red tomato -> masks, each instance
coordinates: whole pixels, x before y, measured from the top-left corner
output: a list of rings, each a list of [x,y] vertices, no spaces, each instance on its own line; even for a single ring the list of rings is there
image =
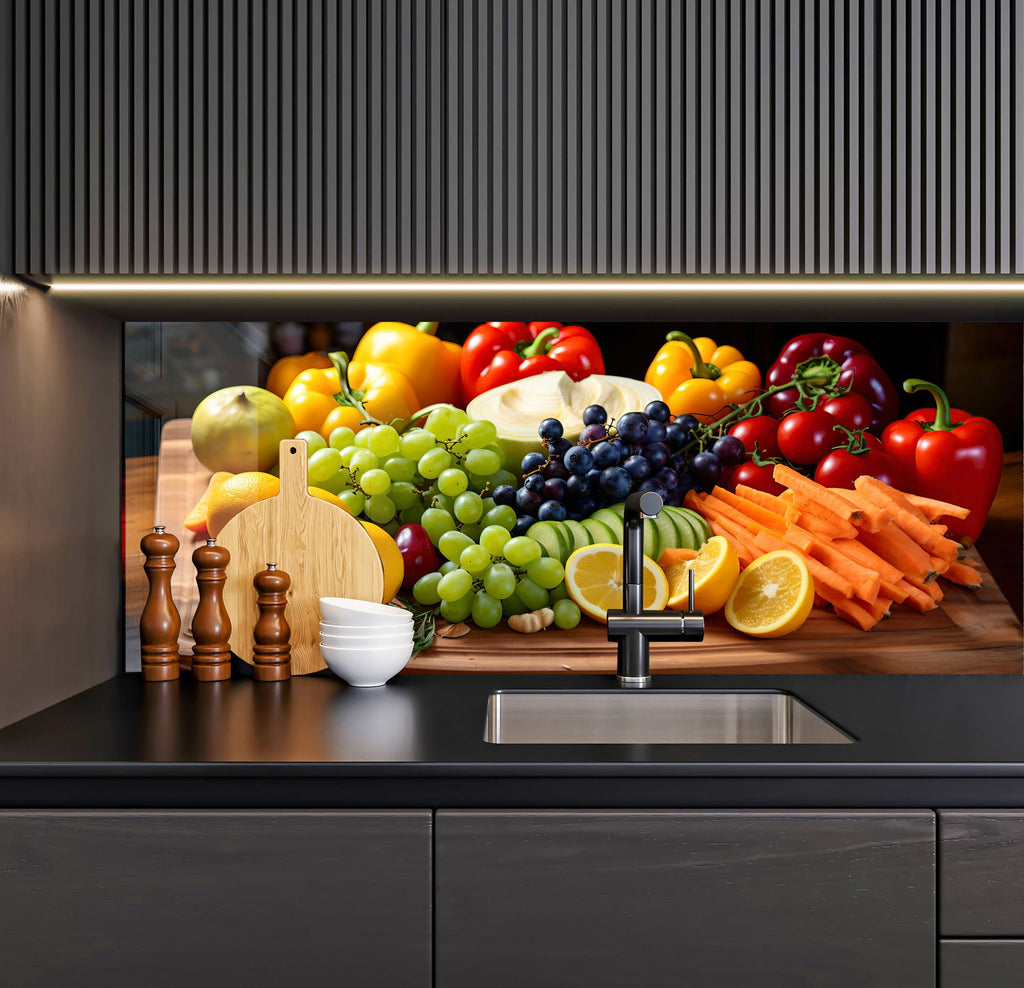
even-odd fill
[[[435,550],[425,529],[418,524],[410,523],[401,526],[394,536],[403,559],[404,569],[403,587],[409,589],[423,576],[438,569],[440,564]]]
[[[778,425],[778,442],[783,456],[792,462],[803,465],[818,464],[835,446],[840,445],[844,438],[840,431],[833,431],[838,421],[827,412],[821,409],[797,412],[786,416]]]
[[[759,447],[761,455],[767,458],[777,457],[781,455],[777,435],[778,435],[779,421],[768,415],[759,415],[740,421],[729,428],[728,434],[734,436],[742,441],[748,453],[754,453],[755,443]]]
[[[867,447],[867,452],[856,454],[846,449],[836,449],[829,453],[819,464],[814,475],[814,480],[825,486],[853,489],[855,480],[862,475],[871,476],[902,491],[902,477],[897,465],[885,451],[879,439],[869,434],[864,434],[864,441]]]
[[[735,468],[729,479],[729,489],[734,492],[739,484],[776,495],[781,494],[785,489],[772,478],[772,467],[758,465],[751,461],[746,461]]]
[[[874,413],[870,403],[863,395],[851,390],[845,394],[830,398],[822,403],[819,407],[835,418],[848,429],[855,430],[864,430],[870,428]]]

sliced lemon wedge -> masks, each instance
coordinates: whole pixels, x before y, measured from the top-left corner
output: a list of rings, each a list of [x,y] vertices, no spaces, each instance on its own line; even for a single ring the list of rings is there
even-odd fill
[[[621,546],[605,543],[598,543],[578,549],[569,556],[565,568],[565,585],[570,597],[586,615],[602,623],[607,623],[607,611],[622,608],[623,590],[623,550]],[[643,606],[645,610],[660,610],[665,608],[669,595],[668,581],[664,572],[653,560],[645,556],[643,560],[644,575],[643,592]]]

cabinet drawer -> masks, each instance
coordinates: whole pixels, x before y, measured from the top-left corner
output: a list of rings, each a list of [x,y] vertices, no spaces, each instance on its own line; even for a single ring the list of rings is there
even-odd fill
[[[1021,988],[1021,973],[1024,968],[1024,940],[943,940],[940,945],[940,982],[943,988]]]
[[[940,934],[947,937],[972,936],[1016,938],[1024,937],[1024,811],[944,811],[939,813],[939,832]]]

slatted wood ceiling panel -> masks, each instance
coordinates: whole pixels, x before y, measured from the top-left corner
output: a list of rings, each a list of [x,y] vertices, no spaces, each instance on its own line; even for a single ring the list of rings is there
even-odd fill
[[[550,0],[47,0],[15,0],[15,264],[18,272],[188,274],[874,274],[1024,273],[1024,6],[1020,0]]]

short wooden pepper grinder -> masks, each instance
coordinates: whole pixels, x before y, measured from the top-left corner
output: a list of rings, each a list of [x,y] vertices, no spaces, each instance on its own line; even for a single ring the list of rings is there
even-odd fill
[[[199,681],[219,681],[231,678],[230,645],[231,624],[222,596],[230,554],[227,549],[216,545],[216,540],[210,537],[205,544],[196,548],[192,555],[200,597],[192,623],[192,632],[194,640],[192,670],[193,678]]]
[[[254,628],[253,663],[253,677],[255,681],[274,682],[289,679],[291,675],[290,648],[290,627],[284,615],[290,581],[289,574],[277,569],[276,563],[267,563],[267,569],[255,575],[253,585],[257,593],[257,603],[259,617]]]
[[[181,627],[181,620],[171,594],[171,580],[175,565],[175,556],[179,548],[179,541],[173,534],[167,533],[164,526],[159,525],[141,539],[140,547],[146,558],[144,566],[149,583],[149,594],[140,618],[141,664],[143,679],[147,681],[166,681],[178,679],[180,671],[178,639]]]

